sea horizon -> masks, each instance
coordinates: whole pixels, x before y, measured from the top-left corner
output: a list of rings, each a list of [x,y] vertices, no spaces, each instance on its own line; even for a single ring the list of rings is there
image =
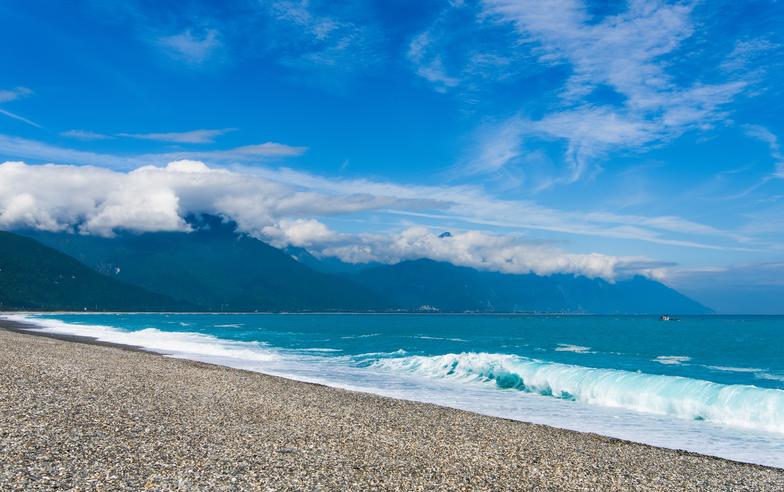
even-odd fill
[[[411,315],[434,316],[478,316],[482,317],[503,316],[539,316],[546,317],[550,316],[571,317],[624,317],[659,318],[664,315],[677,317],[676,321],[681,318],[733,317],[784,317],[784,314],[750,314],[742,313],[738,314],[722,313],[694,314],[680,314],[673,312],[631,314],[627,313],[612,314],[604,313],[544,312],[477,312],[473,311],[455,312],[445,311],[441,312],[423,311],[281,311],[111,311],[49,310],[0,310],[0,315],[23,315],[27,314],[36,315],[79,314],[91,315],[112,314],[178,314],[229,315],[236,314],[259,315]]]

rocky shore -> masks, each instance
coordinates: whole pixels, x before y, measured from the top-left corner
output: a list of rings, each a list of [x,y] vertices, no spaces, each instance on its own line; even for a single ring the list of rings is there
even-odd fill
[[[18,333],[6,322],[7,329],[0,329],[0,490],[375,490],[784,490],[784,471],[542,426],[493,418],[426,404],[406,402],[120,348]]]

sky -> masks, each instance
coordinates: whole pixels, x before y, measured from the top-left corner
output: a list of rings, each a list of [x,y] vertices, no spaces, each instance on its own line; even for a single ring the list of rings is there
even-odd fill
[[[236,221],[242,230],[279,247],[292,245],[351,262],[396,262],[421,256],[506,273],[571,273],[615,281],[638,273],[660,280],[722,313],[784,313],[784,3],[776,1],[592,2],[577,1],[264,1],[244,0],[175,2],[90,0],[59,2],[10,0],[0,3],[0,198],[0,229],[33,228],[110,236],[118,231],[188,230],[187,215],[214,212]]]

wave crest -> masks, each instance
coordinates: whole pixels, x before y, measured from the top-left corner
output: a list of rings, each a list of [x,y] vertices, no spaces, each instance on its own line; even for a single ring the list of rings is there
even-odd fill
[[[378,360],[373,365],[378,368],[428,377],[475,383],[489,383],[503,389],[511,389],[590,404],[697,420],[703,420],[732,426],[784,433],[784,391],[744,385],[728,385],[684,377],[657,375],[611,369],[603,369],[534,360],[512,355],[480,353],[462,353],[436,356],[416,356]]]

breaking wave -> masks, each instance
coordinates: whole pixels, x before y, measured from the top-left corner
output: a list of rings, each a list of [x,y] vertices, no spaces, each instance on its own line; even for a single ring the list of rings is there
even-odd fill
[[[436,356],[415,356],[377,360],[373,365],[382,369],[431,378],[448,379],[461,382],[493,384],[502,389],[516,390],[583,403],[696,420],[703,420],[730,426],[784,433],[784,391],[744,385],[726,385],[703,380],[674,376],[656,375],[612,369],[601,369],[535,360],[512,355],[480,353],[462,353]]]

